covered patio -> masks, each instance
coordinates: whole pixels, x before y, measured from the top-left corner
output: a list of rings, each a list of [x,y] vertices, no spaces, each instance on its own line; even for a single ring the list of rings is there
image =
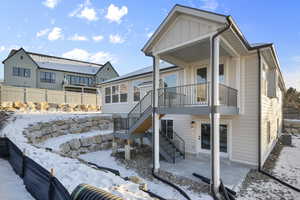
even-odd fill
[[[169,172],[179,177],[185,177],[196,181],[200,181],[200,179],[192,175],[196,173],[208,178],[212,177],[211,176],[210,155],[208,154],[201,154],[197,159],[189,160],[191,159],[183,160],[175,164],[170,163],[163,161],[160,162],[161,166],[161,170]],[[221,178],[224,184],[228,187],[234,190],[243,182],[247,174],[252,167],[248,165],[232,162],[225,158],[220,158],[220,170]]]

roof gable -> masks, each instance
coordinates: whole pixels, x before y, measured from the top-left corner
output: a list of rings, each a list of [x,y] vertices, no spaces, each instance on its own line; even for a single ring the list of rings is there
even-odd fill
[[[226,24],[226,16],[202,10],[192,8],[179,5],[175,5],[168,15],[152,36],[145,45],[142,50],[146,54],[151,54],[154,46],[160,46],[157,48],[165,47],[173,44],[170,41],[170,39],[175,37],[177,40],[182,41],[195,38],[199,36],[212,31],[212,29],[216,29],[216,26]],[[163,40],[162,44],[156,45],[162,40]],[[188,30],[192,30],[193,31],[185,32]]]

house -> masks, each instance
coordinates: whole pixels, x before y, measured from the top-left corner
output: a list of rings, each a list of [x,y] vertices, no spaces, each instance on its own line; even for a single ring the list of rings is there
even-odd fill
[[[274,45],[270,43],[262,43],[250,44],[246,39],[232,17],[180,5],[176,5],[171,11],[143,48],[145,55],[153,58],[153,66],[144,68],[128,74],[105,81],[100,85],[101,90],[104,113],[116,113],[123,114],[123,118],[115,119],[115,137],[130,140],[147,137],[154,142],[154,168],[159,168],[159,156],[171,162],[179,162],[182,158],[193,159],[210,152],[211,144],[211,119],[213,114],[215,120],[214,123],[219,130],[219,141],[213,139],[214,144],[220,144],[220,155],[229,161],[242,163],[257,167],[262,166],[275,143],[282,128],[282,107],[285,85]],[[219,97],[212,100],[212,92]]]
[[[118,76],[118,74],[109,61],[104,64],[105,65],[76,60],[30,52],[29,52],[22,48],[18,50],[12,50],[8,56],[3,62],[4,66],[4,83],[2,84],[21,87],[38,88],[81,92],[96,93],[97,91],[97,84],[98,84],[104,81]]]

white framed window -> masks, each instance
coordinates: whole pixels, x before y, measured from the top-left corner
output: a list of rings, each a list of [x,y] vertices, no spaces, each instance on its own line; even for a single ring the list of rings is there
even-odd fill
[[[111,87],[106,87],[105,90],[105,103],[111,103]]]
[[[123,103],[128,101],[128,85],[124,83],[122,84],[116,85],[108,87],[105,88],[105,102],[106,104],[113,103]]]
[[[55,83],[56,80],[56,76],[55,72],[40,72],[40,81],[46,83]]]
[[[17,76],[21,77],[30,78],[31,74],[31,69],[19,67],[13,67],[13,76]]]
[[[263,63],[262,76],[262,84],[261,88],[262,86],[262,91],[263,95],[267,96],[267,91],[268,93],[267,87],[268,89],[268,71],[267,67],[265,63]]]
[[[140,91],[140,87],[139,87],[142,82],[141,80],[135,80],[137,81],[133,81],[133,98],[134,102],[140,101],[141,96]]]
[[[116,86],[112,86],[112,103],[118,103],[119,101],[119,85],[114,85]]]
[[[121,84],[120,87],[120,102],[127,102],[128,96],[128,85],[126,84]]]

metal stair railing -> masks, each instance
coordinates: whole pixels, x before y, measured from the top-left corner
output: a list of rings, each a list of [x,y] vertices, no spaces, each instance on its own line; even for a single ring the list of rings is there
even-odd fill
[[[135,123],[144,113],[151,105],[152,107],[152,91],[149,91],[132,109],[128,114],[127,116],[128,120],[128,129],[130,129]]]
[[[148,109],[148,108],[152,106],[152,91],[149,91],[130,111],[127,115],[126,117],[118,117],[114,118],[113,122],[114,124],[114,132],[117,132],[124,131],[124,133],[128,133],[127,132],[138,120]]]
[[[185,142],[182,137],[180,137],[174,130],[173,133],[173,137],[171,138],[166,134],[168,133],[162,133],[160,130],[160,133],[166,141],[170,142],[170,143],[172,146],[173,147],[171,153],[170,153],[174,163],[176,162],[176,153],[179,152],[183,157],[185,160]],[[161,148],[165,150],[167,152],[164,146],[161,146]]]

